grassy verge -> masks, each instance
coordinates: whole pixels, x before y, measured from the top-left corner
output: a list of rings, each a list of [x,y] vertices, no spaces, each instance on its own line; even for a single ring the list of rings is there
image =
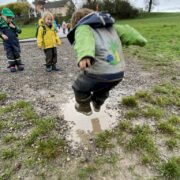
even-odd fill
[[[36,33],[37,26],[33,24],[30,25],[22,26],[22,33],[19,35],[19,39],[23,39],[34,38]]]
[[[23,100],[20,100],[14,103],[7,103],[0,107],[0,133],[2,141],[0,141],[0,179],[10,179],[22,168],[24,172],[31,170],[35,167],[37,167],[40,174],[41,174],[44,165],[45,163],[47,167],[47,162],[51,162],[46,169],[52,167],[55,159],[60,159],[62,163],[64,158],[65,159],[68,146],[63,137],[59,133],[59,131],[55,128],[55,124],[57,120],[52,118],[40,118],[29,103]],[[6,93],[0,93],[0,102],[6,102],[8,99]]]
[[[177,60],[179,63],[180,43],[180,39],[179,32],[180,24],[176,22],[178,22],[180,17],[180,13],[173,14],[167,13],[166,15],[162,14],[154,15],[148,17],[130,20],[125,20],[119,21],[116,23],[123,24],[128,24],[137,29],[148,41],[147,45],[145,47],[141,48],[134,47],[132,46],[127,49],[125,48],[126,53],[138,59],[144,60],[145,64],[150,66],[154,65],[159,66],[169,66],[177,63]]]
[[[105,131],[99,134],[95,138],[95,143],[96,147],[104,152],[108,152],[109,149],[117,149],[117,143],[126,153],[128,157],[132,154],[137,156],[138,160],[136,165],[140,164],[145,167],[150,167],[156,171],[158,177],[168,179],[180,179],[179,169],[180,165],[179,156],[174,152],[178,152],[180,145],[180,119],[179,115],[175,110],[173,114],[171,107],[172,108],[177,109],[180,107],[180,96],[179,91],[180,85],[178,82],[174,83],[168,84],[161,84],[156,86],[150,91],[141,91],[137,92],[134,96],[128,96],[123,98],[119,105],[124,113],[123,117],[120,121],[116,128],[110,131]],[[163,102],[165,93],[168,98]],[[94,165],[93,168],[97,169],[99,166]],[[95,170],[94,169],[93,173],[88,171],[89,174],[93,174]],[[166,158],[162,157],[162,153]],[[159,103],[159,98],[161,100]]]

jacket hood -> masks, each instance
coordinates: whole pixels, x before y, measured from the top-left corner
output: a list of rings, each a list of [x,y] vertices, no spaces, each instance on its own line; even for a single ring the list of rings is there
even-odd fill
[[[46,26],[43,19],[41,19],[43,18],[39,19],[38,24],[38,26]],[[55,30],[54,23],[52,23],[52,26],[50,28],[54,30]]]
[[[44,22],[42,18],[40,20],[39,18],[38,24],[39,26],[43,26],[44,24]]]
[[[88,25],[92,27],[93,28],[94,28],[111,27],[115,22],[114,18],[112,18],[112,16],[110,14],[102,12],[93,12],[91,13],[79,20],[75,27],[68,33],[67,37],[70,43],[73,44],[75,39],[74,36],[75,36],[75,32],[76,28],[80,25]]]

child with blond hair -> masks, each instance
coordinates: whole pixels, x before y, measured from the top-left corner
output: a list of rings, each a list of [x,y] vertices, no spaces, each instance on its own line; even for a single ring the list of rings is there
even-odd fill
[[[54,26],[54,19],[53,15],[49,12],[45,12],[43,15],[43,16],[39,21],[39,25],[37,37],[37,44],[39,48],[44,49],[44,51],[46,58],[46,68],[47,72],[51,72],[52,70],[56,71],[60,71],[59,70],[56,66],[57,60],[57,48],[55,48],[59,45],[61,45],[61,42],[56,32],[56,30]]]

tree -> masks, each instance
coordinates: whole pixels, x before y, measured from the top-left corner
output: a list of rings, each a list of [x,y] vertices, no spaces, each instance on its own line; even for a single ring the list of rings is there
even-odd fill
[[[152,8],[158,4],[158,0],[145,0],[146,9],[147,9],[149,13],[151,12]]]
[[[27,16],[29,11],[29,9],[30,7],[28,3],[11,3],[6,5],[0,6],[0,9],[4,8],[2,7],[6,7],[10,9],[12,10],[10,11],[14,11],[13,12],[16,16],[20,16],[24,15]]]

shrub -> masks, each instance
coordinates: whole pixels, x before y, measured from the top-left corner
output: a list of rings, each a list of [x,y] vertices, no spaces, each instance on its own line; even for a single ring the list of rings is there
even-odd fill
[[[96,10],[98,4],[98,10],[102,11],[107,12],[119,18],[132,18],[136,17],[139,13],[137,9],[136,9],[128,2],[124,0],[116,0],[110,1],[111,0],[106,0],[102,2],[96,1],[91,1],[85,4],[84,4],[83,8],[87,8],[91,9]]]

